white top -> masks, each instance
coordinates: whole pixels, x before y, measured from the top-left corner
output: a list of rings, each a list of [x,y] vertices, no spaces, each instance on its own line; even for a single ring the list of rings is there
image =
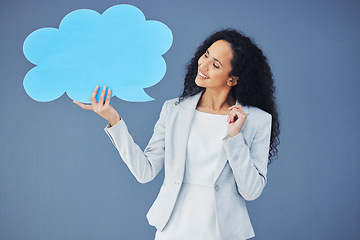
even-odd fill
[[[219,160],[225,152],[222,145],[222,140],[227,134],[227,115],[218,115],[201,112],[196,109],[188,139],[185,170],[183,183],[176,203],[172,214],[168,222],[163,231],[156,231],[155,240],[188,240],[197,239],[218,240],[222,239],[219,233],[215,209],[214,182],[214,174]]]

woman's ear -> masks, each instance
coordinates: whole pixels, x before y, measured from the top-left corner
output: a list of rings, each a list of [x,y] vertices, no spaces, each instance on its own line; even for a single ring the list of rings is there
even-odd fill
[[[232,87],[233,86],[237,85],[237,83],[238,77],[231,77],[228,81],[228,85]]]

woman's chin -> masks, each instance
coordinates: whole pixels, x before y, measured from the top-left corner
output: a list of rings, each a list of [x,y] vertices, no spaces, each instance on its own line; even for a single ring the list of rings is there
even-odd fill
[[[195,83],[198,87],[202,87],[206,88],[206,83],[204,83],[204,80],[202,80],[197,77],[196,76]]]

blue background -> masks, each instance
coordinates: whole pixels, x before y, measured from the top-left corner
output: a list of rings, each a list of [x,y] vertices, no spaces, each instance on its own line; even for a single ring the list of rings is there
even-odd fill
[[[25,38],[34,30],[44,27],[58,27],[60,21],[68,13],[79,8],[86,8],[101,12],[116,4],[127,3],[140,8],[147,18],[165,23],[173,31],[174,39],[172,47],[164,56],[167,63],[167,71],[163,80],[145,91],[156,101],[141,103],[132,103],[112,98],[112,103],[126,122],[132,135],[141,148],[145,147],[151,135],[163,102],[180,94],[182,90],[185,65],[190,59],[198,46],[210,33],[223,27],[235,27],[254,37],[267,55],[274,74],[281,122],[281,143],[279,147],[279,158],[269,166],[268,184],[260,198],[247,204],[257,239],[358,239],[360,235],[360,218],[359,129],[360,108],[359,79],[360,2],[356,1],[268,1],[264,0],[254,1],[162,1],[56,0],[14,0],[0,2],[0,78],[1,84],[0,113],[0,239],[40,240],[45,239],[152,239],[156,230],[148,225],[145,215],[158,193],[163,177],[163,172],[153,181],[144,185],[136,182],[103,130],[107,122],[92,112],[80,109],[65,95],[55,101],[44,103],[35,102],[25,93],[22,83],[24,76],[34,66],[23,56],[22,47]]]

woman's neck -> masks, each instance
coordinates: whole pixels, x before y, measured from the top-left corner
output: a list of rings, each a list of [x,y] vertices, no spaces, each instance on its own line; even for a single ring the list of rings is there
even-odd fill
[[[211,90],[207,88],[201,97],[196,108],[200,111],[209,113],[218,114],[227,114],[230,112],[228,108],[236,103],[236,102],[232,95],[229,91],[223,91],[219,92]]]

